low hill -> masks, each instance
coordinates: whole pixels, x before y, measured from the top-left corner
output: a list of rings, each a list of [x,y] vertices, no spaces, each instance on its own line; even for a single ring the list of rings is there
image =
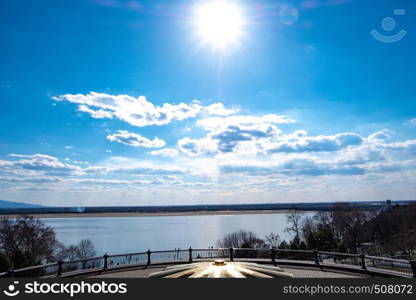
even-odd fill
[[[31,204],[20,202],[14,202],[10,201],[0,200],[0,209],[20,208],[40,208],[44,206],[39,205]]]

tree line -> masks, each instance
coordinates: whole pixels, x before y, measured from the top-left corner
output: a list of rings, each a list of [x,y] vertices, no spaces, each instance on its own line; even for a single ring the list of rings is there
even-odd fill
[[[311,250],[316,250],[336,252],[361,253],[373,255],[408,258],[413,257],[416,253],[416,203],[404,205],[388,206],[384,209],[373,211],[367,211],[343,203],[335,204],[331,211],[320,211],[311,216],[297,211],[293,211],[287,215],[287,226],[284,230],[294,235],[290,241],[281,240],[278,234],[272,233],[263,238],[258,237],[255,233],[243,230],[226,235],[217,242],[217,246],[227,248],[231,247],[238,248],[269,248]]]
[[[67,260],[82,259],[95,256],[96,254],[95,248],[91,240],[87,239],[82,240],[76,245],[72,245],[66,246],[57,239],[56,234],[53,228],[44,224],[40,219],[29,216],[21,216],[14,218],[10,218],[4,217],[0,218],[0,273],[12,269],[17,269],[62,260]]]

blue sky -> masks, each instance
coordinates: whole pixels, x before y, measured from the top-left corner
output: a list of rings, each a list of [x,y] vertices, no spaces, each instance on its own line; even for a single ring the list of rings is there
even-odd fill
[[[4,0],[0,3],[0,102],[0,199],[61,206],[84,205],[172,205],[177,204],[379,200],[415,198],[416,153],[415,56],[416,5],[414,1],[362,0],[230,1],[239,8],[244,19],[243,35],[238,42],[223,50],[214,49],[197,35],[193,21],[195,7],[210,1],[124,1],[118,0],[40,1]],[[406,30],[405,38],[394,43],[381,43],[369,33],[374,29],[387,36]],[[396,20],[396,28],[388,32],[380,24],[386,16]],[[404,9],[406,14],[394,15],[394,9]]]

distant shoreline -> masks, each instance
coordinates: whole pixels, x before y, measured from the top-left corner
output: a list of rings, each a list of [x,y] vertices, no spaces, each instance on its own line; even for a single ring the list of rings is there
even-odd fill
[[[176,216],[195,216],[218,215],[240,215],[263,214],[284,214],[289,213],[294,210],[251,210],[237,211],[239,210],[231,211],[194,211],[172,212],[135,212],[93,213],[70,213],[48,214],[19,214],[3,215],[0,217],[14,218],[23,215],[28,216],[32,216],[38,218],[91,218],[130,217],[153,217]],[[311,212],[313,211],[302,211],[302,213]]]
[[[0,215],[14,217],[21,215],[29,215],[44,218],[72,218],[95,217],[137,217],[160,216],[187,216],[210,215],[229,215],[252,214],[280,214],[292,211],[310,212],[311,211],[331,211],[338,204],[335,202],[318,202],[314,203],[283,203],[249,204],[223,204],[201,205],[154,206],[117,206],[87,207],[51,207],[29,208],[8,208],[0,209]],[[342,203],[352,207],[368,211],[375,210],[384,209],[393,205],[406,205],[416,201],[408,200],[389,201],[347,202]]]

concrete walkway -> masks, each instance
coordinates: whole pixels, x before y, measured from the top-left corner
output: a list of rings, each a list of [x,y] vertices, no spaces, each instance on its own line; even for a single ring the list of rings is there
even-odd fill
[[[293,274],[297,278],[362,278],[365,276],[360,276],[360,274],[356,274],[338,273],[335,272],[316,269],[310,269],[287,267],[282,267],[285,271]],[[147,278],[150,273],[161,271],[165,268],[164,267],[158,266],[151,267],[125,271],[118,272],[104,273],[88,277],[91,278]]]

